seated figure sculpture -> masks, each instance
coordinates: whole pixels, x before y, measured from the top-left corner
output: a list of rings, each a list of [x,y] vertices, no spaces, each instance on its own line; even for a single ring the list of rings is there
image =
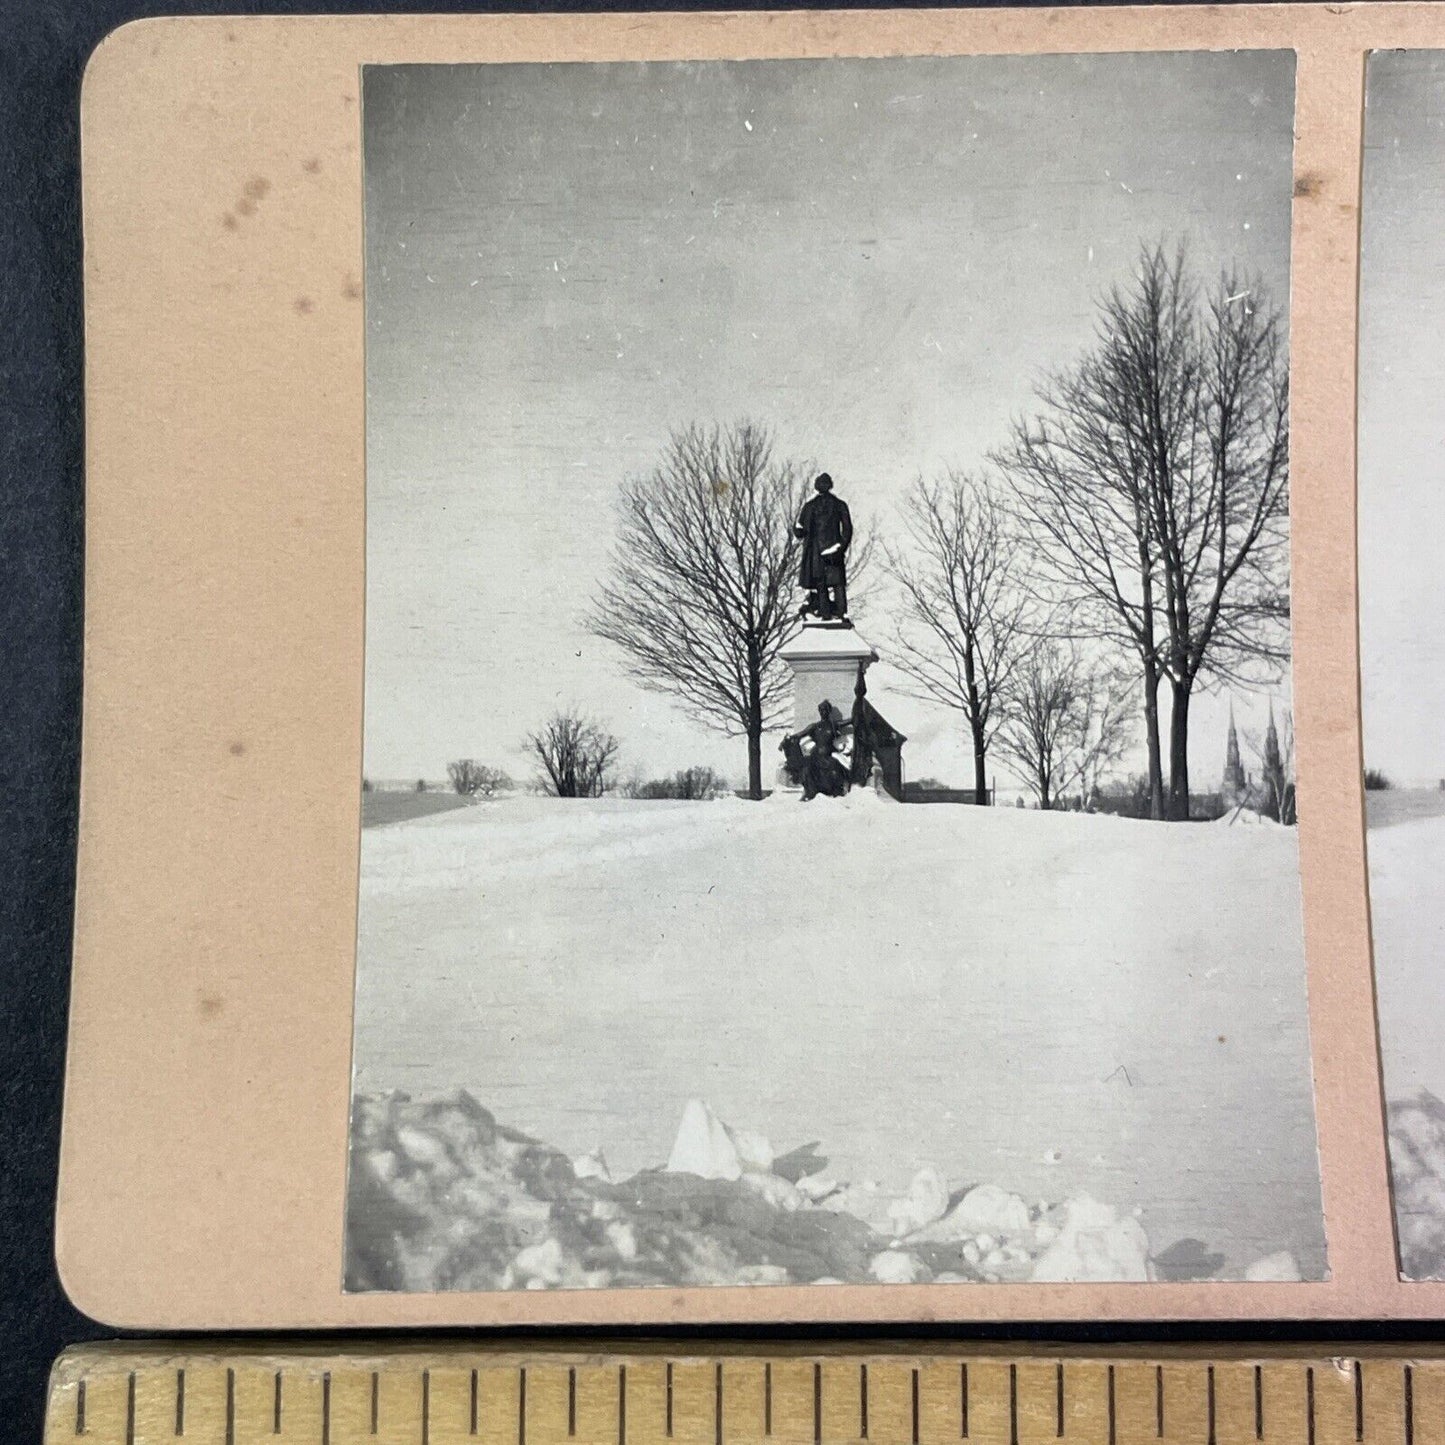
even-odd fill
[[[835,756],[842,748],[852,724],[825,698],[819,705],[819,720],[783,738],[780,746],[789,775],[802,785],[804,802],[820,794],[831,797],[843,796],[848,790],[850,782],[849,769]]]

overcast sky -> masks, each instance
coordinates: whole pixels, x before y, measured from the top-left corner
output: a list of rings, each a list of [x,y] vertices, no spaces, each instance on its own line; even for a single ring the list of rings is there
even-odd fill
[[[699,761],[742,776],[746,754],[624,678],[618,654],[585,631],[589,594],[608,561],[618,483],[653,463],[672,426],[749,417],[771,425],[783,451],[827,467],[855,512],[895,531],[898,496],[920,472],[978,463],[1029,401],[1033,380],[1086,345],[1098,291],[1128,273],[1142,239],[1186,237],[1204,274],[1233,261],[1260,272],[1281,303],[1287,298],[1294,62],[1288,52],[1261,53],[596,65],[371,67],[365,73],[368,548],[366,770],[373,778],[441,777],[448,759],[472,755],[526,774],[518,740],[558,704],[575,703],[606,718],[624,742],[627,763],[653,775]],[[912,740],[904,755],[911,776],[965,764],[957,720],[898,698],[884,663],[869,673],[873,700]],[[1198,789],[1216,784],[1223,757],[1225,699],[1196,703],[1192,764]],[[887,641],[888,618],[856,614],[874,645]],[[1265,702],[1239,696],[1241,727],[1257,725]]]
[[[1445,57],[1439,52],[1379,52],[1368,61],[1360,339],[1359,545],[1365,760],[1401,782],[1434,783],[1445,776],[1445,579],[1445,345]]]

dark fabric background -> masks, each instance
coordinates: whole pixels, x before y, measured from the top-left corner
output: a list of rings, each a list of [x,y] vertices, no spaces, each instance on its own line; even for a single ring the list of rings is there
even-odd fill
[[[302,13],[318,7],[295,3],[165,4],[134,0],[0,0],[0,690],[0,1110],[0,1439],[39,1440],[46,1372],[65,1344],[114,1334],[74,1312],[60,1290],[52,1260],[55,1157],[59,1127],[76,830],[82,610],[82,317],[77,104],[85,58],[105,33],[130,19],[162,13]],[[334,12],[432,12],[492,8],[455,4],[343,0],[323,7]],[[1315,1339],[1418,1338],[1433,1332],[1416,1327],[1356,1326],[1313,1331]],[[1116,1335],[1104,1323],[1085,1329],[988,1331],[993,1335],[1105,1340]],[[624,5],[519,3],[501,9],[706,8],[678,0],[670,7],[646,0]],[[1291,1337],[1297,1331],[1257,1327],[1211,1332],[1218,1339]],[[1205,1331],[1178,1326],[1163,1331],[1130,1330],[1135,1338],[1202,1338]]]

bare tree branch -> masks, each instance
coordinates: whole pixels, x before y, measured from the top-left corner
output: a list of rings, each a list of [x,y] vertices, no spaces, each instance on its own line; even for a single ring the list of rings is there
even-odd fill
[[[895,664],[911,682],[913,694],[962,711],[973,744],[975,801],[987,803],[986,755],[998,726],[998,710],[1023,647],[1031,600],[1018,579],[1017,550],[1008,534],[1004,509],[988,483],[951,470],[933,484],[918,480],[903,501],[902,515],[910,546],[905,550],[885,546],[885,567],[898,586],[902,607],[896,634]]]
[[[1073,644],[1041,641],[1018,664],[1009,690],[1008,711],[997,735],[997,745],[1044,810],[1054,807],[1074,793],[1087,805],[1107,771],[1121,759],[1131,742],[1131,707],[1127,688],[1116,678],[1086,664]]]

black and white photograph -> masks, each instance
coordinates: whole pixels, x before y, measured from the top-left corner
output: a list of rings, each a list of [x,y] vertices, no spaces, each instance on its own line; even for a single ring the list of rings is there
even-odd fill
[[[1445,51],[1381,51],[1370,56],[1367,69],[1360,309],[1358,534],[1363,743],[1371,922],[1380,1040],[1401,1274],[1405,1279],[1445,1279],[1445,978],[1440,965],[1445,936],[1445,732],[1445,642],[1438,623],[1445,596],[1439,560],[1445,548],[1445,402],[1445,361],[1439,344],[1445,312]]]
[[[351,1292],[860,1284],[1326,1279],[1299,870],[1290,628],[1289,314],[1295,60],[1288,50],[1127,54],[367,66],[362,72],[366,363],[366,654],[352,1106],[344,1285]],[[1441,176],[1439,71],[1418,61],[1390,142],[1407,194],[1370,223],[1388,362],[1366,385],[1380,504],[1365,666],[1385,682],[1365,729],[1388,805],[1372,840],[1382,1001],[1416,995],[1388,1065],[1444,1148],[1445,1105],[1420,953],[1442,919],[1389,923],[1378,889],[1416,887],[1445,857],[1445,762],[1435,745],[1441,641],[1428,623],[1441,370],[1419,287],[1394,267],[1421,265],[1445,309],[1445,271],[1429,269],[1445,199],[1413,200],[1421,176]],[[1445,1242],[1445,1179],[1435,1174],[1431,1230]]]

